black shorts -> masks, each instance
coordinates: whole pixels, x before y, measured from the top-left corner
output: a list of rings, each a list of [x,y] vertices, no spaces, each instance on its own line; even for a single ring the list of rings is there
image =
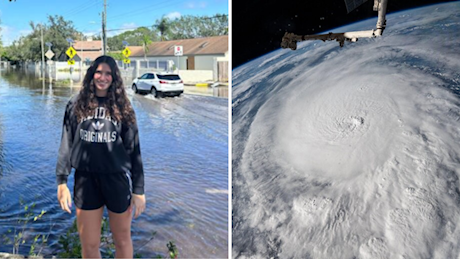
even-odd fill
[[[131,179],[129,173],[116,173],[104,174],[79,171],[75,171],[74,200],[75,206],[80,209],[87,210],[94,210],[106,205],[109,210],[116,213],[122,213],[126,211],[130,205],[132,196]]]

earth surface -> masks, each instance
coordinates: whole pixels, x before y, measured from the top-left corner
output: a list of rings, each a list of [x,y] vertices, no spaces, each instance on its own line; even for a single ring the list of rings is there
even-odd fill
[[[342,49],[337,42],[312,41],[299,43],[296,51],[281,48],[233,70],[232,130],[233,240],[232,256],[236,258],[460,258],[460,252],[460,140],[460,2],[450,2],[387,15],[387,27],[382,37],[371,39],[360,39],[355,43],[346,43]],[[371,19],[332,30],[336,32],[367,30],[375,27],[376,19]]]

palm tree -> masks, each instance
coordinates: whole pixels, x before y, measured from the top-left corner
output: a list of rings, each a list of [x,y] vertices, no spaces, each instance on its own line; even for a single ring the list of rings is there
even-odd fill
[[[164,17],[162,17],[160,21],[155,24],[154,27],[156,27],[160,32],[161,41],[162,41],[166,40],[165,35],[170,29],[170,24],[168,18]]]
[[[149,68],[149,62],[147,60],[146,53],[149,52],[149,48],[148,45],[152,43],[152,41],[148,35],[146,34],[144,34],[142,38],[143,47],[144,51],[144,60],[145,60],[147,64],[147,68]]]

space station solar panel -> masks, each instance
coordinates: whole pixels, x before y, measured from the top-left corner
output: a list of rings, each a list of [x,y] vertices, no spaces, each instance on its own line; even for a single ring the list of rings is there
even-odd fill
[[[347,13],[349,13],[362,4],[368,0],[345,0],[346,7],[347,9]]]

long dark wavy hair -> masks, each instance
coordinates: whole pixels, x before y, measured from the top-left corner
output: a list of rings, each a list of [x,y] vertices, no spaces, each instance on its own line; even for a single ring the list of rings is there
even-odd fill
[[[111,117],[117,121],[130,125],[136,121],[134,111],[128,98],[126,93],[120,71],[114,59],[109,56],[100,56],[94,61],[88,69],[83,81],[83,84],[78,97],[75,108],[75,113],[79,122],[88,117],[94,115],[95,110],[98,106],[98,101],[95,94],[95,85],[93,81],[94,74],[101,63],[105,63],[111,68],[112,83],[108,89],[107,98],[107,102],[105,102],[104,106]]]

